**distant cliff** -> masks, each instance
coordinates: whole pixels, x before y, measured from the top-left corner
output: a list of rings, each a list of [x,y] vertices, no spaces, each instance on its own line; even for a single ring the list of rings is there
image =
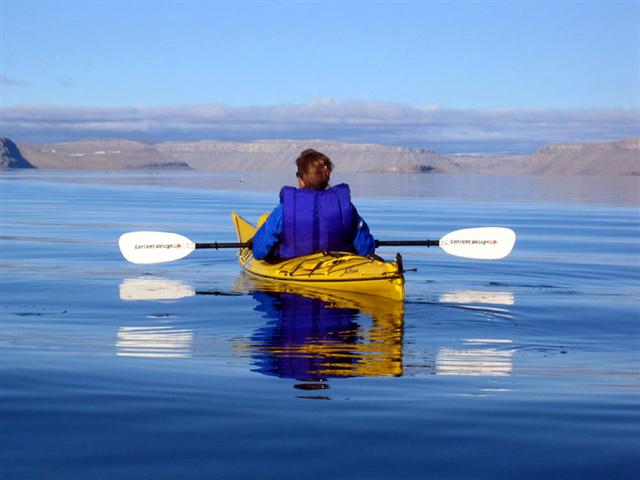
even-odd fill
[[[640,139],[634,139],[604,143],[555,144],[543,147],[531,155],[442,155],[430,150],[370,144],[354,144],[314,140],[303,141],[277,140],[246,142],[232,142],[208,140],[191,142],[171,141],[153,144],[123,139],[96,139],[44,145],[18,144],[25,159],[37,168],[89,169],[96,170],[148,169],[162,170],[175,168],[214,171],[291,171],[298,153],[307,148],[314,148],[327,154],[334,162],[338,170],[344,172],[472,173],[483,173],[557,175],[640,175]]]
[[[449,158],[428,150],[367,144],[352,144],[322,141],[266,141],[244,142],[201,141],[193,142],[173,141],[154,144],[118,139],[98,139],[43,145],[20,145],[26,157],[39,168],[101,169],[105,170],[146,168],[174,168],[178,165],[182,168],[215,171],[278,171],[291,170],[299,153],[306,148],[315,148],[327,154],[336,164],[340,171],[350,172],[379,171],[413,171],[417,169],[437,169],[441,171],[450,171],[456,168]]]
[[[543,147],[530,157],[523,167],[523,173],[540,174],[606,175],[640,175],[640,138],[620,141],[604,143],[590,143],[556,144]]]
[[[157,150],[154,145],[125,139],[96,139],[50,144],[43,144],[37,145],[21,144],[20,147],[26,157],[38,168],[63,169],[110,170],[129,169],[148,169],[153,166],[158,169],[165,165],[174,168],[178,163],[183,168],[189,167]]]
[[[330,157],[340,171],[347,172],[389,171],[410,170],[420,166],[450,170],[456,168],[449,158],[429,150],[368,144],[353,144],[315,140],[307,141],[283,141],[229,142],[210,141],[188,142],[166,142],[155,145],[159,152],[189,164],[193,168],[199,170],[256,171],[268,170],[284,171],[293,169],[295,160],[303,149],[313,148],[323,152]]]
[[[35,168],[22,154],[21,152],[14,142],[7,138],[0,138],[0,169],[21,168]]]

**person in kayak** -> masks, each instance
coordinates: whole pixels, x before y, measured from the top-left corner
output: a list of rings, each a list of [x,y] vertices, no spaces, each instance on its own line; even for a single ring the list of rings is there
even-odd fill
[[[262,223],[252,240],[252,247],[254,258],[270,261],[278,261],[324,251],[344,251],[353,252],[363,256],[373,255],[375,251],[375,241],[366,223],[360,216],[351,202],[349,185],[343,183],[329,188],[329,181],[334,165],[327,156],[313,149],[306,149],[296,159],[298,188],[286,186],[280,190],[280,203]]]

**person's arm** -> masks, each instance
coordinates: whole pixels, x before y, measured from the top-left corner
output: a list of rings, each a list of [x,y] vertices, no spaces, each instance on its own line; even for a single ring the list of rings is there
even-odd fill
[[[257,231],[252,240],[252,249],[254,257],[259,260],[266,258],[281,241],[282,228],[283,212],[282,203],[273,210],[265,222]]]
[[[353,218],[354,226],[353,224],[354,234],[353,245],[355,250],[358,255],[367,256],[375,254],[375,240],[371,233],[367,224],[359,215],[355,207],[353,207]]]

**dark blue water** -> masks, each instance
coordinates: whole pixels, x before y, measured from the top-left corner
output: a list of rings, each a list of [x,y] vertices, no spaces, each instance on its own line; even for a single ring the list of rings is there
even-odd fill
[[[127,264],[118,253],[117,237],[128,230],[174,231],[202,241],[235,241],[229,215],[232,209],[252,220],[275,205],[277,184],[293,180],[281,175],[143,174],[27,172],[1,176],[2,224],[0,364],[0,479],[350,478],[526,478],[636,479],[640,447],[640,225],[638,178],[619,178],[369,175],[342,178],[352,184],[358,208],[380,240],[437,238],[456,228],[491,225],[512,227],[519,234],[515,250],[509,258],[489,263],[452,257],[437,249],[401,248],[408,269],[405,305],[350,298],[303,297],[266,288],[241,275],[234,251],[198,251],[176,263],[146,266]],[[395,248],[378,252],[389,259]]]

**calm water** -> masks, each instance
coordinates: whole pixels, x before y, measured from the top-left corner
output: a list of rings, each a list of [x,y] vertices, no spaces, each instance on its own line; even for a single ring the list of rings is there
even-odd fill
[[[480,262],[451,257],[437,249],[402,248],[407,272],[407,301],[402,306],[359,298],[311,298],[274,291],[241,276],[234,251],[198,251],[177,263],[147,266],[128,265],[118,253],[117,236],[131,230],[163,230],[182,233],[197,241],[234,241],[229,215],[232,208],[252,221],[275,204],[277,186],[292,179],[282,175],[14,172],[2,175],[2,290],[0,344],[0,479],[352,478],[527,478],[636,479],[640,448],[640,247],[639,180],[634,178],[517,177],[377,175],[337,178],[351,182],[357,206],[379,239],[437,238],[456,228],[490,225],[514,227],[519,236],[514,253],[502,262]],[[391,258],[395,248],[378,252]]]

